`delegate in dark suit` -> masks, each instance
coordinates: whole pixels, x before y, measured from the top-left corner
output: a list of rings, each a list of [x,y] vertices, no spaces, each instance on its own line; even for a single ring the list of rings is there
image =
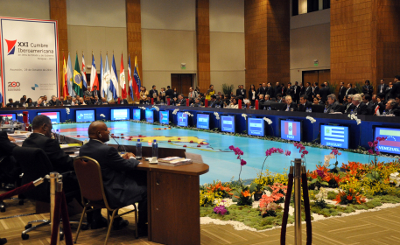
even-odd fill
[[[312,108],[312,103],[308,101],[307,101],[303,104],[299,104],[298,109],[298,111],[305,112],[307,108]]]
[[[385,94],[386,90],[388,86],[389,85],[382,83],[384,84],[380,84],[377,88],[377,92],[378,96],[380,94]]]
[[[330,92],[329,88],[325,87],[321,87],[320,91],[319,92],[322,101],[325,102],[327,101],[327,96],[328,96]]]
[[[246,89],[237,89],[236,92],[236,96],[243,96],[241,97],[246,98]]]
[[[393,98],[394,99],[398,96],[400,96],[400,81],[399,81],[395,83],[394,83],[390,92],[389,98]]]
[[[4,131],[0,131],[0,178],[1,182],[7,183],[11,183],[17,179],[18,178],[19,170],[19,166],[16,165],[16,161],[12,155],[12,151],[16,145],[10,141],[6,132]]]
[[[139,161],[133,158],[129,159],[125,159],[120,156],[115,148],[104,144],[100,141],[92,139],[89,142],[81,147],[79,155],[82,156],[87,156],[97,160],[101,167],[104,189],[109,202],[112,207],[120,207],[129,205],[142,200],[142,194],[147,191],[145,186],[140,186],[135,179],[133,175],[140,173],[135,171]]]
[[[339,103],[343,103],[343,99],[345,95],[346,91],[347,90],[345,86],[342,86],[339,88],[339,92],[338,97]]]
[[[305,89],[305,94],[310,102],[311,101],[313,100],[312,95],[312,89],[310,86]]]

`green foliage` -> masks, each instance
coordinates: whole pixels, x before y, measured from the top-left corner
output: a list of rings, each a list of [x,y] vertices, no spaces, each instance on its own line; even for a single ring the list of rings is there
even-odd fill
[[[358,93],[362,93],[362,89],[363,85],[361,82],[356,82],[354,87],[353,87],[357,92]]]
[[[222,88],[224,95],[231,95],[232,90],[233,92],[234,86],[233,84],[229,85],[228,86],[225,82],[223,85],[222,83]]]
[[[337,193],[333,191],[329,191],[328,193],[328,197],[326,197],[330,200],[332,200],[336,198],[337,194]]]
[[[329,83],[329,80],[328,82],[328,87],[331,94],[336,94],[336,89],[337,91],[338,84],[333,84]]]
[[[237,203],[238,206],[251,205],[252,205],[253,201],[252,194],[253,196],[253,194],[248,186],[242,188],[240,188],[234,191],[232,198],[232,201]]]

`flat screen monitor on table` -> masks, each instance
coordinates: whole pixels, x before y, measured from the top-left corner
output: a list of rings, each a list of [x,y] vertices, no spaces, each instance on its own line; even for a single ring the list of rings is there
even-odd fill
[[[392,128],[376,127],[375,130],[375,139],[378,137],[384,137],[387,139],[379,142],[377,147],[380,152],[387,153],[396,154],[400,154],[400,128]]]
[[[159,111],[159,122],[162,124],[169,124],[169,111]]]
[[[37,115],[44,115],[48,116],[51,120],[52,124],[56,123],[60,123],[60,112],[39,112],[41,113],[37,113]]]
[[[283,139],[297,141],[301,141],[301,122],[297,121],[289,120],[281,120],[281,138]]]
[[[221,130],[222,132],[226,132],[235,133],[235,116],[221,116]]]
[[[10,120],[14,120],[15,122],[16,118],[16,114],[10,113],[6,113],[8,114],[0,114],[1,118],[2,116],[4,121],[5,118],[8,118]]]
[[[128,109],[111,109],[111,120],[114,121],[125,120],[129,120],[130,118],[130,110]]]
[[[248,118],[248,135],[259,136],[264,137],[265,135],[264,119],[260,118]]]
[[[150,123],[154,123],[154,111],[152,110],[146,110],[145,113],[146,122]]]
[[[177,125],[183,127],[188,127],[188,114],[186,114],[182,112],[178,112],[177,115]]]
[[[75,111],[76,117],[76,122],[90,122],[95,121],[95,110],[77,110]]]
[[[209,129],[209,127],[210,115],[208,114],[197,114],[197,128],[202,129]]]
[[[349,127],[347,126],[322,125],[321,125],[321,145],[329,146],[332,147],[348,149],[349,147]]]
[[[140,121],[141,119],[141,110],[139,109],[133,109],[133,120],[135,120]]]

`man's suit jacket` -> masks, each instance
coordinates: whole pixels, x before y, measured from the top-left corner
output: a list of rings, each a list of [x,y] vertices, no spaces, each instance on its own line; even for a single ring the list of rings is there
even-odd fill
[[[368,107],[365,103],[361,103],[357,106],[356,106],[353,104],[349,107],[348,112],[349,113],[353,110],[354,113],[357,113],[357,115],[367,115],[368,113]]]
[[[158,91],[157,90],[153,90],[153,89],[149,91],[149,96],[150,98],[154,98],[158,96]]]
[[[380,84],[377,88],[377,94],[385,94],[386,92],[386,88],[389,86],[386,84]]]
[[[104,190],[111,207],[120,207],[129,205],[141,200],[142,199],[141,195],[144,188],[140,188],[134,175],[138,176],[140,172],[136,172],[136,166],[140,163],[135,159],[125,159],[120,156],[115,148],[104,144],[96,140],[90,140],[89,142],[81,147],[79,155],[82,156],[87,156],[97,160],[100,165],[102,174]]]
[[[236,92],[236,96],[243,96],[241,97],[245,98],[247,97],[246,93],[246,89],[237,89]]]
[[[74,170],[73,165],[73,159],[68,156],[60,147],[58,141],[50,138],[38,133],[31,133],[30,137],[26,138],[22,145],[22,147],[40,148],[44,150],[49,159],[52,164],[54,171],[61,173]]]
[[[186,100],[184,99],[181,100],[177,99],[175,103],[175,105],[180,104],[180,106],[186,106]]]
[[[286,96],[287,94],[287,87],[282,87],[281,92],[282,97]]]
[[[343,99],[345,95],[346,91],[347,90],[345,86],[341,86],[343,87],[339,88],[338,99],[340,103],[343,103]]]
[[[274,97],[274,89],[271,87],[273,86],[269,87],[268,86],[266,93],[267,94],[269,94],[271,98]]]
[[[389,97],[389,98],[393,98],[393,99],[397,97],[398,96],[400,96],[400,82],[397,82],[394,84],[393,85],[390,96]]]
[[[325,87],[324,87],[320,89],[319,93],[321,97],[321,100],[324,102],[328,101],[327,100],[327,96],[328,96],[330,92],[329,88]]]
[[[373,91],[373,87],[370,85],[364,85],[362,88],[362,93],[371,95],[372,97]]]
[[[173,90],[171,89],[167,89],[165,93],[167,94],[165,95],[170,97],[168,98],[173,98]]]
[[[320,88],[318,87],[314,87],[314,89],[313,94],[315,98],[317,94],[320,94]]]
[[[61,106],[62,105],[61,101],[57,100],[55,102],[52,100],[51,99],[48,103],[49,106]]]
[[[310,86],[306,88],[305,91],[305,95],[306,95],[308,100],[311,101],[312,101],[313,97],[312,99],[312,89]]]
[[[280,84],[278,87],[277,85],[274,89],[274,96],[278,95],[276,94],[281,94],[282,92],[282,87]]]
[[[96,96],[100,99],[101,99],[101,95],[100,91],[96,90],[95,90],[91,91],[91,92],[90,96],[94,98]]]
[[[121,101],[120,99],[120,104],[127,104],[125,105],[129,104],[127,100],[128,99],[122,99]]]
[[[261,87],[259,91],[260,91],[259,94],[264,94],[264,96],[267,92],[268,88],[266,87]]]
[[[8,138],[7,132],[3,131],[0,131],[0,159],[3,157],[12,155],[12,151],[15,146],[16,148],[16,145],[11,142],[10,141]]]
[[[297,104],[293,102],[290,104],[289,111],[293,108],[293,111],[297,111],[298,109]],[[283,109],[285,112],[287,109],[287,103]]]
[[[347,89],[345,93],[345,96],[347,92],[347,95],[356,94],[357,93],[355,89],[353,88],[349,88],[351,89]]]
[[[307,108],[312,108],[312,103],[308,101],[306,101],[305,105],[301,104],[299,104],[298,109],[298,111],[305,112]]]
[[[340,108],[339,109],[339,104],[336,100],[334,103],[328,105],[327,108],[326,113],[338,112]]]

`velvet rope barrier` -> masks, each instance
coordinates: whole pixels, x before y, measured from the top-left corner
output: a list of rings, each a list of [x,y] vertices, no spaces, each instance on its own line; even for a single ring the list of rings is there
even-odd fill
[[[306,224],[307,236],[307,240],[306,244],[309,245],[313,244],[312,243],[312,229],[311,218],[310,203],[308,190],[307,177],[305,170],[305,168],[303,165],[302,170],[302,180],[303,194],[304,202],[305,214]]]
[[[73,243],[72,238],[72,234],[69,221],[68,212],[66,201],[66,199],[63,191],[61,192],[56,192],[54,208],[54,219],[52,220],[56,221],[52,224],[51,245],[56,245],[57,243],[59,228],[60,220],[61,216],[63,220],[64,235],[65,239],[65,244],[68,245],[72,245]]]
[[[34,181],[32,181],[20,187],[16,188],[15,189],[8,192],[4,193],[0,195],[0,201],[1,201],[10,197],[21,194],[30,190],[34,188],[35,186],[33,182]]]
[[[287,191],[285,199],[284,213],[283,215],[281,233],[281,245],[285,245],[286,236],[286,232],[288,217],[291,196],[293,184],[293,167],[290,168],[290,172],[288,175],[288,182]]]

